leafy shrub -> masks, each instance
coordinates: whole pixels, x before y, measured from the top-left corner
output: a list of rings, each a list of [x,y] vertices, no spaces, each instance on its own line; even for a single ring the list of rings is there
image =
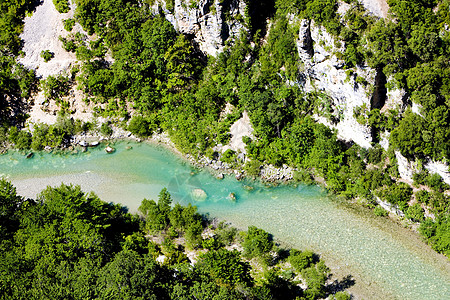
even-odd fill
[[[201,220],[197,220],[195,221],[190,223],[187,227],[185,234],[186,244],[189,248],[193,249],[197,247],[201,244],[202,240],[201,233],[202,235],[203,229],[203,228]]]
[[[56,77],[54,76],[50,76],[45,80],[41,80],[41,83],[46,99],[60,100],[63,97],[69,95],[70,83],[68,78],[62,75],[57,75]]]
[[[217,159],[219,155],[217,151],[216,151],[211,148],[207,148],[205,152],[205,156],[209,158],[210,159]]]
[[[236,158],[236,152],[234,150],[228,149],[222,154],[221,161],[227,163],[231,163],[235,162]]]
[[[424,211],[420,204],[418,203],[417,203],[407,208],[405,215],[405,216],[413,221],[417,222],[421,222],[424,221]]]
[[[70,9],[69,5],[68,0],[53,0],[53,4],[55,5],[56,10],[60,13],[67,13]]]
[[[268,253],[268,252],[272,250],[273,246],[272,236],[265,231],[254,226],[250,226],[245,236],[242,244],[243,248],[243,256],[249,259],[256,257],[261,257]]]
[[[15,147],[20,150],[27,149],[30,147],[31,141],[31,135],[29,132],[22,130],[20,131],[19,131],[15,140]]]
[[[430,193],[425,190],[419,190],[421,191],[417,191],[415,195],[416,200],[420,203],[428,204],[430,199]]]
[[[112,128],[110,126],[109,122],[104,122],[106,123],[102,123],[100,129],[100,133],[105,136],[110,136],[113,132]]]
[[[352,297],[348,292],[344,291],[341,291],[331,296],[330,300],[351,300],[352,298]]]
[[[252,176],[259,176],[261,171],[261,162],[257,160],[251,160],[247,161],[244,167],[245,172],[249,175]]]
[[[151,122],[142,116],[134,116],[130,121],[127,127],[128,130],[135,135],[139,137],[144,138],[151,136],[156,126]]]
[[[202,240],[202,247],[209,250],[216,250],[220,249],[223,245],[219,240],[213,237],[211,238],[210,238]]]
[[[48,62],[49,61],[54,57],[54,53],[49,51],[50,50],[42,50],[40,54],[40,55],[44,60],[44,62]]]
[[[439,174],[435,173],[428,175],[426,179],[426,184],[430,187],[435,191],[441,191],[446,188],[448,187],[448,185],[444,183],[442,178]]]
[[[412,189],[408,184],[401,182],[400,182],[384,188],[380,193],[380,196],[389,202],[393,204],[398,205],[401,210],[405,211],[408,207],[407,203],[411,198],[412,193]]]
[[[237,233],[237,229],[226,224],[222,221],[223,222],[220,222],[215,232],[219,241],[225,245],[231,245],[234,241],[236,237]]]
[[[63,44],[63,48],[68,52],[75,52],[77,48],[77,46],[74,40],[65,38],[61,36],[60,35],[59,39],[62,43]]]
[[[427,170],[425,169],[424,169],[419,172],[414,173],[412,177],[415,185],[426,185],[427,178],[429,174]]]
[[[65,30],[71,32],[75,24],[75,20],[72,18],[67,19],[63,20]]]
[[[419,228],[419,232],[428,239],[428,243],[431,244],[432,248],[437,251],[444,254],[450,258],[450,215],[445,217],[439,218],[435,221],[428,219],[421,223]]]
[[[294,171],[293,178],[294,180],[304,184],[310,185],[314,184],[314,179],[309,171],[305,169],[298,169],[300,170]]]
[[[375,207],[373,212],[376,216],[380,216],[384,217],[388,215],[388,213],[385,209],[378,205],[378,206]]]
[[[376,164],[382,161],[383,149],[379,144],[377,146],[372,148],[368,149],[367,156],[367,162],[371,164]]]
[[[207,273],[218,285],[225,286],[234,286],[240,283],[246,285],[251,282],[251,278],[248,272],[250,268],[249,264],[241,261],[239,252],[235,250],[231,251],[221,248],[223,249],[209,251],[206,253],[200,256],[197,267],[199,267],[199,271]]]
[[[8,139],[10,143],[15,143],[17,139],[19,131],[19,129],[15,126],[13,126],[9,128],[8,135]]]
[[[290,251],[289,259],[288,257],[289,262],[296,271],[299,272],[309,267],[313,264],[314,259],[314,255],[313,252],[309,251],[303,251],[303,252],[294,249]]]
[[[325,283],[328,278],[329,272],[328,267],[321,261],[315,265],[305,269],[301,273],[302,277],[305,280],[308,287],[305,292],[306,299],[315,299],[324,298],[326,293]]]

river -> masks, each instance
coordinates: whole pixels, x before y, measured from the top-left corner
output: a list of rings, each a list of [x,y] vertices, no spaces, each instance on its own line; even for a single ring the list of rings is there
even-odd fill
[[[105,201],[124,204],[132,212],[136,212],[142,198],[155,199],[162,188],[167,187],[175,201],[185,204],[191,202],[198,206],[200,212],[229,221],[238,228],[245,229],[250,225],[258,226],[273,234],[276,239],[288,245],[301,249],[311,249],[322,256],[338,279],[351,275],[356,283],[349,289],[357,298],[372,299],[380,298],[391,299],[450,299],[450,264],[447,259],[431,250],[417,235],[385,218],[377,217],[363,209],[346,204],[327,196],[323,190],[316,186],[289,186],[269,187],[257,181],[237,181],[233,176],[227,176],[222,180],[217,179],[208,172],[194,169],[186,162],[166,149],[154,145],[120,142],[115,145],[117,151],[113,154],[106,154],[101,147],[81,154],[55,154],[37,153],[30,159],[19,153],[14,152],[0,156],[0,174],[12,181],[21,195],[32,198],[47,185],[57,186],[62,182],[78,184],[86,191],[93,191]],[[194,189],[203,189],[208,197],[203,201],[195,201],[191,195]],[[235,193],[237,200],[232,202],[229,198],[229,193]]]

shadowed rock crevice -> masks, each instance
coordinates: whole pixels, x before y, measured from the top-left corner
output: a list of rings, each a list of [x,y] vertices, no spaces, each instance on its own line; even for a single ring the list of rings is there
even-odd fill
[[[248,6],[248,15],[250,18],[251,30],[251,34],[254,35],[259,31],[261,32],[261,36],[265,36],[267,29],[267,21],[275,12],[275,0],[269,0],[251,1],[247,0],[245,1]]]
[[[371,102],[371,109],[381,109],[385,104],[387,97],[387,91],[386,87],[387,79],[381,68],[378,68],[377,71],[375,78],[375,82],[374,91],[372,95]]]
[[[311,21],[304,18],[301,22],[299,32],[298,49],[299,55],[303,62],[304,61],[310,59],[311,59],[314,54],[313,41],[311,35],[310,25]]]

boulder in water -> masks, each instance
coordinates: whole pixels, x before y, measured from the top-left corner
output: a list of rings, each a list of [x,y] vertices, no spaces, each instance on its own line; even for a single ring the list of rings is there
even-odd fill
[[[95,147],[99,145],[99,141],[94,141],[90,143],[89,146],[91,147]]]
[[[191,195],[192,198],[196,201],[205,201],[207,197],[207,195],[205,191],[199,188],[192,190]]]
[[[237,200],[236,195],[234,192],[231,192],[228,197],[228,199],[229,199],[233,202],[235,202]]]
[[[106,152],[110,154],[111,153],[115,152],[115,149],[109,146],[108,145],[105,149]]]
[[[31,152],[25,156],[27,157],[25,158],[29,159],[33,157],[35,155],[33,154],[35,153]]]
[[[80,141],[79,144],[80,146],[85,147],[89,146],[89,144],[85,141]]]

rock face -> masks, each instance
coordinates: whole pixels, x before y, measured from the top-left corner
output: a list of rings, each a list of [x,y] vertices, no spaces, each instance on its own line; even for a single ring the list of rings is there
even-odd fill
[[[173,12],[166,9],[166,4],[163,0],[159,0],[152,9],[157,12],[160,8],[164,12],[167,20],[171,22],[177,31],[186,35],[193,36],[201,51],[209,55],[215,56],[221,52],[226,42],[239,36],[240,30],[247,30],[244,24],[244,14],[246,7],[244,0],[200,0],[196,3],[196,1],[182,0],[175,0]]]
[[[253,138],[253,130],[248,113],[244,111],[241,118],[231,125],[230,130],[231,137],[229,145],[225,145],[220,151],[225,152],[228,148],[238,153],[246,154],[246,150],[245,148],[246,144],[242,140],[244,136],[251,138]]]
[[[50,75],[54,75],[68,69],[70,65],[76,62],[76,54],[65,51],[62,47],[62,43],[59,39],[59,35],[65,37],[69,34],[64,28],[62,19],[73,18],[75,7],[72,0],[70,5],[71,9],[68,13],[60,14],[55,8],[52,0],[44,0],[36,9],[31,16],[26,17],[24,21],[24,30],[21,36],[24,42],[23,52],[25,52],[25,56],[19,60],[22,63],[27,67],[36,70],[36,74],[45,78]],[[40,54],[42,50],[50,50],[55,56],[46,64]],[[84,33],[80,25],[76,23],[73,32],[79,31]]]
[[[343,68],[345,62],[337,58],[332,52],[343,52],[343,46],[337,47],[333,38],[321,27],[308,20],[302,20],[301,23],[297,45],[299,56],[303,63],[303,79],[300,83],[307,92],[312,92],[319,93],[323,103],[318,109],[316,113],[316,119],[329,127],[337,129],[338,133],[338,137],[346,141],[352,141],[363,147],[367,148],[371,147],[372,137],[370,128],[364,125],[359,124],[354,117],[354,109],[365,105],[370,109],[373,96],[368,88],[361,83],[358,83],[357,78],[364,78],[368,86],[375,84],[375,79],[376,71],[369,68],[357,68],[356,72],[352,74],[347,73]]]
[[[449,168],[448,164],[442,162],[438,162],[430,161],[424,165],[427,170],[431,173],[436,173],[440,175],[445,183],[450,184],[450,175]]]
[[[413,181],[412,177],[415,172],[417,172],[417,168],[415,166],[414,162],[411,162],[398,151],[395,151],[395,155],[397,160],[399,174],[402,179],[410,181]]]
[[[374,15],[381,18],[386,18],[388,13],[389,7],[386,0],[359,0],[360,3],[370,12]]]

